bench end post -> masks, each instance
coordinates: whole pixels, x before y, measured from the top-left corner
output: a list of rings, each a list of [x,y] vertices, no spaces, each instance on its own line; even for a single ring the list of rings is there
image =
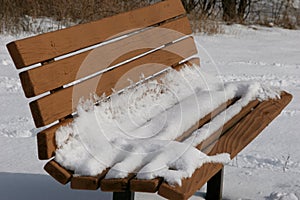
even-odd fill
[[[222,200],[223,182],[224,170],[224,166],[220,171],[215,174],[207,183],[207,187],[206,200]]]

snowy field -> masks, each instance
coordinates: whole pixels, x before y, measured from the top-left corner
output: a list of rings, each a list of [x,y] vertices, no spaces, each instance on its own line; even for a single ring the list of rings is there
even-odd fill
[[[225,168],[225,182],[223,195],[225,199],[236,199],[295,200],[300,198],[300,140],[298,135],[300,112],[300,31],[285,30],[276,28],[246,27],[236,25],[229,27],[225,27],[226,33],[222,35],[208,36],[200,35],[196,36],[196,40],[199,45],[199,52],[203,69],[216,75],[227,81],[238,80],[254,80],[280,87],[293,94],[294,99],[277,119],[256,139],[230,163]],[[98,191],[80,191],[70,190],[68,186],[61,186],[43,171],[44,162],[37,159],[35,131],[28,106],[28,101],[24,96],[18,78],[18,73],[15,69],[6,50],[5,44],[20,37],[16,37],[0,35],[0,100],[1,104],[0,131],[0,200],[22,199],[111,199],[111,194]],[[138,193],[135,199],[162,199],[155,195]],[[201,191],[190,199],[201,199]]]

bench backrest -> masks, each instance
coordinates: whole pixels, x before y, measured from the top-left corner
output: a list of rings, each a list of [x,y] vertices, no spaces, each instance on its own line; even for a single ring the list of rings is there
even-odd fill
[[[7,46],[17,68],[26,69],[19,74],[25,94],[29,98],[37,96],[30,104],[32,114],[37,127],[41,127],[66,118],[76,111],[76,107],[80,98],[84,97],[88,98],[93,91],[99,95],[105,94],[110,95],[113,87],[117,91],[129,85],[128,78],[134,82],[140,81],[141,72],[147,77],[156,73],[168,67],[178,66],[180,62],[196,54],[197,52],[193,39],[190,35],[192,31],[180,0],[167,0],[142,8],[97,21],[16,41],[9,44]]]

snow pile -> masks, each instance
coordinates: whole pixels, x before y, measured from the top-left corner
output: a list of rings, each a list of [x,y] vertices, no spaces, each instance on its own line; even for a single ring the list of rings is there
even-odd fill
[[[197,66],[183,68],[178,72],[172,69],[159,81],[152,80],[127,89],[122,94],[113,94],[110,98],[96,97],[99,102],[97,106],[93,105],[92,100],[82,103],[78,108],[78,116],[71,125],[59,129],[56,134],[56,142],[58,147],[55,159],[63,166],[81,175],[97,175],[107,168],[111,168],[105,178],[123,178],[132,172],[137,173],[137,178],[144,179],[151,179],[157,177],[162,177],[170,184],[181,184],[181,179],[191,176],[194,171],[206,162],[226,162],[230,160],[229,154],[222,154],[210,157],[195,148],[200,143],[221,127],[251,101],[257,98],[262,100],[279,97],[279,91],[263,86],[257,82],[222,83],[212,76],[206,73]],[[173,141],[206,115],[234,97],[242,97],[238,101],[216,117],[212,121],[193,133],[189,138],[181,142]]]

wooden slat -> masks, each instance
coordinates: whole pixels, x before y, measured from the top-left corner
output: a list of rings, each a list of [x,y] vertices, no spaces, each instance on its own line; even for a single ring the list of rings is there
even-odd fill
[[[112,92],[110,88],[114,88],[117,90],[122,89],[129,85],[128,78],[135,82],[139,80],[139,76],[142,72],[146,77],[162,70],[169,66],[175,65],[184,58],[194,55],[197,51],[197,50],[194,44],[193,38],[188,38],[181,41],[154,52],[143,57],[128,63],[105,73],[76,85],[72,86],[49,95],[30,103],[31,110],[36,126],[39,127],[46,125],[64,117],[67,116],[75,111],[80,98],[89,98],[91,92],[95,92],[100,96],[105,92],[107,96]]]
[[[61,126],[65,126],[73,121],[73,119],[67,119],[47,129],[37,134],[38,150],[39,159],[43,160],[48,159],[49,159],[55,155],[56,146],[55,141],[55,133],[57,129]],[[199,65],[200,61],[198,58],[194,58],[190,60],[189,60],[181,65],[178,65],[174,66],[174,69],[179,70],[184,66],[184,64],[190,65],[194,64]],[[165,73],[161,74],[150,79],[152,80],[157,80],[161,78],[164,74]],[[79,179],[79,177],[76,178]]]
[[[160,185],[163,181],[163,179],[161,178],[157,178],[149,180],[145,180],[139,179],[133,178],[135,179],[131,179],[129,185],[130,183],[130,189],[131,191],[140,192],[145,192],[154,193],[158,191]]]
[[[199,144],[196,148],[206,153],[210,151],[209,150],[208,148],[214,143],[227,131],[232,127],[237,124],[240,120],[252,111],[252,109],[256,109],[255,108],[259,103],[258,99],[250,102],[244,107],[242,109],[238,114],[232,117],[232,119],[225,123],[223,127],[222,127],[216,131],[208,138],[204,141]]]
[[[166,183],[162,183],[160,187],[159,186],[158,194],[168,199],[185,200],[186,200],[191,196],[209,180],[215,174],[223,167],[223,165],[218,163],[208,163],[210,164],[205,164],[196,170],[191,178],[182,180],[182,187],[177,186],[173,187]],[[197,186],[202,185],[199,187]],[[194,189],[197,188],[196,190]]]
[[[291,101],[292,97],[289,93],[282,93],[281,99],[265,101],[260,103],[252,112],[245,117],[239,122],[217,141],[217,143],[211,143],[212,147],[208,154],[213,155],[224,152],[230,153],[231,157],[232,158],[252,141],[275,117],[279,115],[283,108]],[[200,168],[195,171],[191,178],[185,179],[182,182],[182,186],[171,186],[166,183],[162,183],[159,189],[158,194],[166,198],[171,199],[187,199],[191,196],[200,188],[215,174],[222,168],[222,164],[207,163]]]
[[[65,29],[36,36],[13,42],[7,45],[10,54],[13,59],[16,66],[19,69],[23,67],[38,63],[87,47],[91,46],[106,40],[114,36],[126,34],[135,30],[154,25],[165,20],[184,14],[185,12],[180,0],[169,0],[167,1],[163,1],[149,6],[113,16],[89,23],[80,25]]]
[[[54,178],[59,182],[62,184],[67,184],[70,180],[72,177],[72,173],[64,168],[55,161],[54,160],[50,160],[44,167],[45,171],[46,171]]]
[[[230,153],[232,159],[247,145],[266,127],[274,120],[289,103],[292,99],[292,95],[288,93],[282,92],[281,99],[265,101],[259,104],[257,108],[251,112],[248,116],[230,130],[230,134],[226,135],[226,136],[222,141],[218,141],[214,148],[210,150],[210,154],[214,153],[218,153],[222,151],[225,152]],[[226,150],[223,149],[222,145],[226,147]]]
[[[89,190],[97,190],[100,186],[100,180],[102,180],[107,172],[107,169],[100,174],[96,176],[76,176],[72,177],[71,182],[71,187],[72,189]]]
[[[116,42],[111,43],[83,53],[45,65],[42,67],[34,68],[19,74],[26,97],[32,97],[54,89],[97,72],[125,61],[138,55],[144,53],[151,48],[154,49],[163,45],[171,42],[184,36],[192,33],[192,31],[187,17],[183,17],[166,23],[159,27],[156,27]]]
[[[205,116],[201,119],[194,125],[185,132],[180,136],[177,139],[176,137],[176,141],[183,141],[189,137],[193,132],[201,127],[205,124],[207,123],[213,118],[219,114],[234,103],[239,99],[237,98],[232,98],[234,99],[230,99],[226,102],[222,104],[217,108],[213,111]]]
[[[106,191],[123,192],[127,190],[129,190],[129,181],[136,175],[132,174],[129,174],[127,178],[107,179],[105,179],[101,180],[101,182],[100,186],[102,191]]]
[[[43,160],[48,159],[54,156],[54,152],[56,148],[55,135],[56,130],[60,127],[63,126],[65,126],[73,121],[73,119],[67,119],[55,125],[37,134],[38,153],[38,155],[39,159]]]

